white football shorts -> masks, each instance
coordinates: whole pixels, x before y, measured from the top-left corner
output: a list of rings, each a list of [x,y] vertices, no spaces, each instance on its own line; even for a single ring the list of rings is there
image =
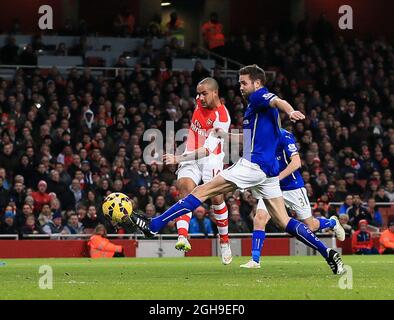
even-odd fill
[[[219,173],[224,179],[233,183],[241,190],[251,190],[254,196],[258,199],[262,198],[267,199],[276,198],[282,196],[282,192],[279,185],[279,177],[267,177],[263,170],[261,169],[259,165],[251,162],[241,157],[234,165]]]
[[[217,174],[223,170],[224,153],[216,155],[217,154],[211,154],[203,159],[182,162],[179,166],[177,172],[177,178],[191,178],[198,186],[201,182],[205,183],[211,181]]]
[[[312,216],[311,206],[309,200],[307,196],[307,192],[305,188],[299,188],[294,190],[282,191],[285,204],[287,208],[296,212],[297,219],[302,220],[306,219]],[[257,209],[262,209],[268,211],[263,200],[259,198]]]

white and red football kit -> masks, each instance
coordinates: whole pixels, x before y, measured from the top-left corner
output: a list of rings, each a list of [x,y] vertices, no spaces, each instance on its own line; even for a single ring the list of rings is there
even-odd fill
[[[197,98],[197,103],[192,118],[186,143],[185,153],[190,153],[202,147],[206,147],[210,152],[208,156],[202,159],[187,161],[181,163],[177,172],[177,178],[191,178],[198,186],[201,182],[205,183],[213,179],[217,174],[223,170],[223,162],[224,158],[223,145],[223,140],[215,138],[216,143],[211,144],[209,134],[212,130],[218,128],[228,133],[231,121],[228,111],[223,104],[218,107],[213,109],[204,108]],[[222,204],[213,206],[213,207],[221,242],[228,242],[228,213],[226,205],[224,201]],[[193,213],[189,213],[177,219],[177,226],[179,235],[187,236],[190,220]]]

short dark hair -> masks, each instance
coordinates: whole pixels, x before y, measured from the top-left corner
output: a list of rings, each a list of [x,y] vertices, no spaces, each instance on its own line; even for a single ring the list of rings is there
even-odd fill
[[[249,75],[252,81],[260,80],[263,86],[266,82],[266,78],[265,71],[257,65],[255,64],[252,65],[248,65],[244,67],[242,67],[239,71],[239,75]]]

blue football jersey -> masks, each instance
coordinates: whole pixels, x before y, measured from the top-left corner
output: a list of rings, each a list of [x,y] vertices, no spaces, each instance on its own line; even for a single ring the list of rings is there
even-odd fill
[[[280,137],[276,152],[276,156],[279,163],[279,168],[280,172],[286,168],[290,162],[293,155],[298,154],[298,147],[297,149],[295,138],[293,134],[283,129],[280,129]],[[304,183],[303,179],[299,170],[297,170],[279,182],[282,190],[294,190],[299,188],[304,187]]]
[[[279,172],[279,165],[276,156],[276,151],[280,136],[279,115],[279,111],[275,108],[270,107],[270,102],[278,96],[270,92],[264,87],[256,91],[249,96],[247,109],[244,114],[243,129],[243,135],[244,139],[243,144],[243,157],[248,160],[259,165],[268,177],[278,176]]]

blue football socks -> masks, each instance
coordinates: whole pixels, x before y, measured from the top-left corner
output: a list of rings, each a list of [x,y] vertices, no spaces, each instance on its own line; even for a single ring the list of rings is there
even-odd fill
[[[295,237],[306,245],[318,251],[324,258],[328,258],[327,248],[313,233],[306,225],[292,218],[291,219],[286,227],[286,231]]]
[[[190,194],[184,198],[180,200],[172,206],[159,216],[152,219],[150,225],[150,230],[154,233],[159,232],[162,228],[166,226],[168,222],[193,210],[200,206],[202,202],[192,194]]]
[[[315,219],[319,220],[320,225],[319,230],[322,230],[328,228],[333,229],[335,227],[336,223],[337,222],[333,219],[329,219],[322,217],[318,217]]]
[[[261,254],[261,249],[262,249],[265,237],[265,231],[259,230],[255,230],[253,231],[252,240],[252,259],[257,263],[259,263]]]

